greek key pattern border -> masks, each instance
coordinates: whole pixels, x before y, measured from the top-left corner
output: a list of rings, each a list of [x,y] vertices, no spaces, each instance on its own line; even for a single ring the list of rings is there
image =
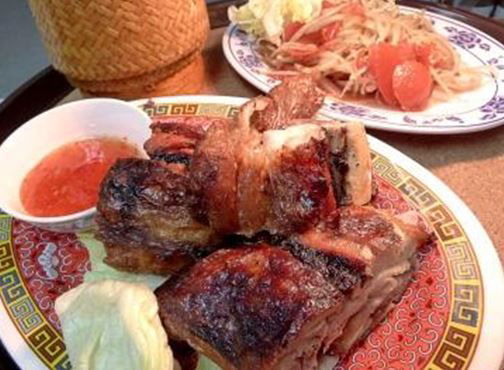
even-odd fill
[[[405,198],[416,206],[433,228],[441,246],[441,250],[448,262],[451,288],[450,319],[446,326],[443,338],[425,368],[435,370],[458,370],[468,368],[474,353],[480,335],[483,316],[483,289],[480,271],[471,245],[463,229],[454,216],[436,195],[416,178],[377,153],[372,153],[373,172],[401,191]],[[11,236],[11,217],[0,213],[0,298],[11,320],[27,344],[46,366],[52,369],[70,369],[70,364],[61,334],[51,326],[42,314],[25,286],[13,254],[13,246]],[[220,117],[234,117],[239,110],[236,106],[221,104],[179,104],[165,103],[157,104],[153,102],[142,107],[150,116],[165,115],[202,115]]]
[[[152,100],[140,107],[151,117],[175,115],[176,116],[198,116],[221,117],[226,117],[231,118],[237,115],[239,108],[235,106],[212,103],[201,103],[197,104],[193,103],[154,103]]]
[[[22,278],[19,267],[13,253],[13,245],[11,236],[12,218],[4,214],[0,214],[0,298],[11,321],[32,351],[49,369],[69,369],[69,362],[62,336],[59,332],[54,329],[46,319],[31,296]]]
[[[442,340],[425,368],[431,370],[459,370],[468,368],[476,348],[481,330],[483,314],[483,287],[479,267],[471,245],[462,227],[452,213],[435,194],[416,178],[377,153],[373,153],[373,169],[375,173],[399,189],[406,199],[415,205],[432,227],[438,239],[441,251],[446,258],[450,276],[450,320],[446,325]]]

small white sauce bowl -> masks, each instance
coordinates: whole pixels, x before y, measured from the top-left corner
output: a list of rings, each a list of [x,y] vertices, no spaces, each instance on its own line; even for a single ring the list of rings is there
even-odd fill
[[[143,144],[150,136],[150,119],[146,113],[130,104],[119,100],[102,98],[77,101],[69,103],[56,107],[37,116],[22,125],[5,140],[0,147],[0,209],[16,218],[30,223],[36,226],[50,231],[67,232],[83,231],[92,227],[96,211],[95,207],[64,216],[48,217],[33,216],[27,213],[22,204],[20,197],[20,191],[23,180],[30,170],[43,159],[46,155],[65,144],[92,137],[114,137],[124,139],[137,147],[144,157]]]

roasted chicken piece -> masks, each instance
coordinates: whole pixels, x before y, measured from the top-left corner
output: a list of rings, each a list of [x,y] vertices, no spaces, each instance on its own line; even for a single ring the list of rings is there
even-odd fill
[[[176,168],[161,161],[138,159],[120,159],[111,169],[103,181],[97,207],[98,213],[97,220],[98,228],[97,237],[104,242],[107,255],[105,262],[119,269],[135,272],[146,272],[160,274],[169,274],[207,254],[218,241],[218,237],[213,229],[196,221],[192,215],[192,210],[199,200],[191,192],[191,188],[186,173],[176,173]]]
[[[231,249],[217,251],[196,264],[186,273],[167,282],[156,291],[162,320],[170,335],[186,341],[213,360],[224,369],[332,369],[357,341],[382,320],[402,294],[416,266],[416,250],[427,241],[428,235],[415,225],[410,225],[385,212],[366,207],[353,207],[339,208],[337,215],[308,231],[282,240],[275,236],[271,242],[277,246],[262,244],[246,247],[239,245]]]

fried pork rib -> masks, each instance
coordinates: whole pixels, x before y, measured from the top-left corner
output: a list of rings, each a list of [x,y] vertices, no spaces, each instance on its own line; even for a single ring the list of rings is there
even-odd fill
[[[196,148],[188,170],[196,193],[202,201],[200,209],[208,224],[219,233],[253,235],[260,231],[286,234],[313,226],[339,206],[347,204],[365,204],[371,199],[371,177],[369,152],[363,126],[354,122],[346,124],[312,121],[316,123],[294,125],[282,130],[268,130],[263,133],[253,132],[247,136],[247,144],[240,137],[241,129],[212,126]],[[359,132],[364,141],[357,145],[348,142],[349,133]]]
[[[331,368],[361,338],[383,318],[403,292],[415,268],[415,250],[426,241],[427,235],[414,226],[408,225],[382,212],[367,207],[347,207],[340,210],[338,219],[283,241],[277,246],[263,244],[220,250],[199,262],[185,274],[167,282],[156,291],[160,307],[160,316],[170,336],[185,340],[225,369],[304,369]]]
[[[284,369],[313,368],[317,360],[318,350],[327,330],[326,319],[336,315],[341,308],[343,295],[317,272],[297,260],[289,253],[278,248],[262,245],[262,246],[220,250],[196,265],[178,281],[171,281],[156,291],[160,307],[160,316],[170,335],[188,341],[190,345],[209,357],[224,369]],[[296,366],[298,361],[304,366]]]
[[[296,78],[287,79],[281,84],[271,90],[267,96],[254,99],[252,104],[254,108],[250,118],[250,126],[261,132],[273,129],[281,129],[291,125],[298,120],[313,118],[322,105],[324,96],[317,88],[312,79],[308,76],[301,76]]]
[[[163,160],[169,163],[181,163],[187,165],[192,157],[197,142],[201,140],[210,126],[227,126],[232,124],[229,119],[210,117],[190,116],[158,118],[151,125],[152,134],[150,139],[143,146],[151,159],[159,160]]]
[[[170,274],[209,252],[218,239],[215,233],[211,228],[196,221],[192,215],[192,210],[198,201],[192,192],[187,175],[178,173],[174,168],[161,161],[138,159],[122,159],[117,161],[103,181],[97,207],[98,211],[97,222],[99,226],[97,237],[104,242],[107,254],[105,262],[120,269],[135,272],[147,272],[159,274]]]

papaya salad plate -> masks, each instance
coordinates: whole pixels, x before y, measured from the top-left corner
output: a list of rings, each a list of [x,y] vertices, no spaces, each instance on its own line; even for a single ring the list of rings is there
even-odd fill
[[[247,81],[265,93],[285,77],[305,72],[318,79],[320,88],[328,93],[321,114],[334,119],[362,121],[369,128],[417,134],[459,134],[489,129],[504,124],[504,45],[485,33],[469,25],[442,15],[405,6],[396,6],[393,2],[369,0],[359,2],[343,1],[322,1],[321,9],[314,5],[297,14],[293,10],[274,13],[274,9],[257,7],[258,0],[229,12],[232,21],[222,40],[224,53],[231,66]],[[319,0],[305,3],[318,4]]]
[[[499,259],[488,235],[468,207],[444,184],[426,169],[388,145],[372,137],[368,137],[372,153],[372,168],[377,190],[372,202],[375,207],[388,210],[396,215],[414,210],[420,215],[426,227],[434,236],[432,242],[419,252],[419,268],[399,303],[374,330],[337,365],[337,369],[498,369],[504,354],[504,276]],[[0,214],[0,338],[15,362],[23,369],[67,369],[71,367],[54,304],[58,296],[82,283],[86,271],[99,269],[104,249],[91,233],[58,233],[43,230],[4,214]],[[209,96],[182,96],[138,101],[133,103],[153,118],[162,117],[178,118],[195,116],[234,117],[246,99],[240,98]],[[127,272],[118,277],[128,279]],[[207,368],[201,363],[200,369]]]

